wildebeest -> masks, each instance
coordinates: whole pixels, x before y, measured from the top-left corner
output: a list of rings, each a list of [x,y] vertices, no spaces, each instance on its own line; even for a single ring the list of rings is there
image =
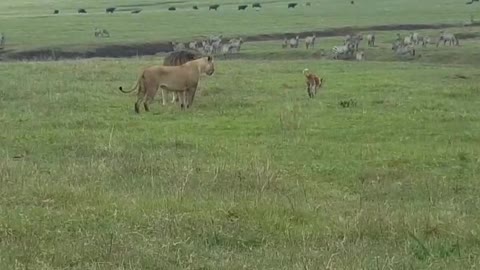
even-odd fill
[[[261,8],[262,7],[260,3],[253,3],[252,6],[252,8]]]
[[[458,40],[455,36],[454,34],[450,33],[446,33],[442,31],[440,36],[437,42],[437,46],[436,44],[437,48],[442,40],[444,45],[448,42],[450,46],[454,45],[458,46],[459,45],[459,41]]]
[[[133,14],[137,14],[141,12],[143,10],[141,9],[134,9],[136,10],[132,10],[131,13]]]
[[[198,10],[198,6],[196,5],[194,5],[193,8],[194,10]]]
[[[306,2],[306,6],[311,6],[311,3],[310,2]]]
[[[416,51],[415,50],[414,46],[410,44],[403,44],[402,42],[396,41],[392,44],[392,50],[394,50],[397,55],[402,56],[409,55],[415,56]]]
[[[290,39],[289,44],[290,44],[290,48],[298,48],[299,42],[299,36],[295,36],[297,37]]]
[[[81,8],[79,10],[78,8],[78,13],[87,13],[85,9]]]
[[[215,10],[216,11],[220,5],[218,4],[213,4],[215,5],[210,5],[209,8],[209,10]]]
[[[368,34],[367,36],[367,40],[368,46],[374,47],[375,45],[375,38],[376,40],[375,34]]]
[[[171,11],[175,11],[176,9],[176,7],[169,7],[168,10]]]
[[[297,3],[288,3],[288,8],[295,8],[297,5]]]
[[[352,56],[355,50],[355,45],[352,43],[346,43],[345,45],[339,46],[335,46],[332,48],[333,56],[334,59],[338,59],[339,56],[344,56],[348,57]]]
[[[59,10],[54,10],[54,13],[52,14],[59,14]]]
[[[114,7],[109,7],[111,8],[106,8],[106,13],[110,13],[113,14],[116,8]]]
[[[163,65],[168,66],[178,66],[183,64],[189,61],[197,59],[203,57],[201,56],[203,55],[198,52],[190,50],[182,50],[178,51],[175,51],[170,53],[164,58]],[[179,97],[177,93],[173,92],[172,101],[170,102],[174,103],[179,101]],[[193,101],[193,96],[196,94],[192,92],[192,99]],[[162,103],[165,104],[165,103],[162,99]]]
[[[239,5],[238,8],[238,10],[244,10],[249,6],[247,5]]]
[[[313,36],[309,36],[305,38],[305,41],[306,49],[309,49],[309,47],[313,48],[315,43],[316,36],[314,33]]]
[[[1,47],[3,48],[6,42],[6,37],[4,33],[2,33],[4,32],[0,33],[0,47]]]
[[[100,29],[96,27],[95,26],[94,32],[94,36],[97,37],[110,37],[110,36],[109,32],[105,29]]]

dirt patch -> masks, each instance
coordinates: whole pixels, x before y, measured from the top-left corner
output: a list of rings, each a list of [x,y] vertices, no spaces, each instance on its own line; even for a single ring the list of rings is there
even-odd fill
[[[166,53],[173,50],[172,45],[168,42],[157,42],[153,43],[110,45],[85,51],[71,51],[63,49],[45,48],[35,50],[14,52],[10,51],[0,51],[0,60],[46,60],[51,59],[55,60],[62,59],[90,58],[99,57],[106,57],[119,58],[137,56],[154,55],[160,53]],[[315,33],[317,37],[327,37],[342,36],[359,32],[376,31],[393,31],[410,30],[433,29],[441,29],[460,26],[457,24],[396,24],[392,25],[381,25],[361,27],[344,27],[321,30],[322,31],[309,31],[293,33],[294,32],[270,34],[263,34],[243,37],[245,41],[255,42],[256,41],[263,41],[280,40],[286,37],[291,38],[297,35],[302,36],[311,35]],[[462,39],[477,37],[477,34],[459,33],[458,37]],[[480,25],[480,24],[473,24],[465,27]]]

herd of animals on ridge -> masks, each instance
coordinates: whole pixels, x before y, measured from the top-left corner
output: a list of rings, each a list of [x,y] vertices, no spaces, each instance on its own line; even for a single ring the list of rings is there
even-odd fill
[[[173,53],[166,57],[164,61],[164,66],[175,66],[179,67],[190,61],[198,59],[205,55],[223,55],[225,58],[227,54],[239,52],[244,41],[242,38],[233,38],[224,43],[221,35],[216,36],[212,36],[204,40],[185,43],[171,42]],[[360,44],[365,37],[361,34],[346,35],[343,45],[334,46],[331,51],[334,59],[355,59],[360,62],[365,59],[365,52],[359,49]],[[403,37],[397,33],[397,36],[393,43],[391,48],[397,56],[401,56],[410,55],[415,57],[415,46],[422,45],[420,46],[425,47],[433,41],[427,36],[423,36],[418,33],[414,32]],[[308,69],[304,69],[303,74],[306,79],[308,97],[313,98],[316,94],[318,89],[322,87],[324,79],[312,73]],[[190,93],[176,89],[163,89],[160,80],[158,87],[162,88],[162,94],[163,104],[165,105],[164,91],[168,91],[173,93],[172,103],[179,101],[179,93],[183,93],[183,99],[181,103],[182,108],[189,107],[195,94],[196,88]],[[442,31],[436,43],[437,48],[440,43],[459,46],[459,42],[454,34]],[[148,111],[148,103],[152,101],[157,90],[153,91],[153,96],[149,96],[148,90],[142,95],[140,86],[139,89],[139,98],[135,105],[135,111],[139,113],[139,104],[143,102],[146,110]],[[284,38],[281,44],[281,48],[298,48],[300,43],[300,38],[298,35],[292,39]],[[305,49],[315,48],[316,35],[304,37]],[[110,37],[109,30],[95,27],[94,32],[94,37]],[[369,47],[375,47],[376,37],[374,33],[366,34],[366,40]],[[342,107],[354,106],[356,102],[353,100],[339,102]],[[6,35],[2,32],[0,35],[0,49],[4,48],[6,40]],[[106,9],[106,13],[114,14],[116,8],[112,7]],[[262,7],[260,3],[254,3],[251,7],[258,10]],[[217,10],[220,5],[217,4],[209,6],[209,10]],[[288,3],[287,8],[294,8],[299,4],[295,3]],[[249,5],[239,5],[237,10],[245,10]],[[136,14],[140,13],[142,9],[135,9],[130,12]],[[86,9],[80,8],[77,13],[87,13]],[[177,8],[169,6],[168,10],[173,11]],[[59,14],[59,10],[55,10],[53,14]],[[470,4],[479,0],[474,0],[466,4]],[[310,6],[311,2],[306,2],[305,5]],[[198,6],[193,6],[193,9],[198,10]],[[208,59],[212,59],[213,66],[213,59],[209,56]],[[353,0],[349,3],[354,4]]]

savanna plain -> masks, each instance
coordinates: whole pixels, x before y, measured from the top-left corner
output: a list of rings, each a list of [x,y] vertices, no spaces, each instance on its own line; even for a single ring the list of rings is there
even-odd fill
[[[119,58],[68,59],[33,61],[5,59],[0,64],[0,269],[480,269],[480,52],[479,27],[472,22],[480,11],[480,3],[443,0],[400,0],[312,1],[309,8],[302,2],[294,9],[287,9],[287,1],[263,1],[261,10],[236,10],[243,0],[221,3],[217,11],[208,11],[209,2],[112,1],[41,1],[21,0],[0,2],[0,32],[5,32],[6,42],[0,57],[35,49],[85,51],[113,45],[139,46],[147,43],[191,40],[215,34],[246,39],[239,52],[226,57],[216,55],[214,76],[203,76],[192,108],[182,111],[177,103],[162,106],[159,94],[148,112],[134,113],[135,94],[122,94],[117,87],[131,87],[142,68],[163,62],[164,54]],[[318,36],[314,48],[306,50],[301,36],[299,48],[281,48],[282,39],[249,40],[248,36],[290,34],[343,27],[367,27],[390,24],[393,28],[375,32],[378,45],[369,48],[364,40],[360,45],[366,60],[332,60],[331,47],[343,44],[344,35]],[[412,32],[392,25],[425,24],[415,31],[436,40],[442,29],[459,36],[460,46],[416,46],[416,56],[398,57],[390,48],[398,33],[406,35]],[[315,99],[308,98],[302,71],[306,67],[326,80]],[[92,29],[97,26],[110,30],[111,38],[94,38]],[[119,7],[115,14],[105,14],[105,7]],[[135,8],[143,8],[138,15],[127,11]],[[85,8],[88,14],[77,14],[77,8]],[[351,106],[340,106],[344,101],[354,101]],[[440,29],[437,24],[450,25]]]

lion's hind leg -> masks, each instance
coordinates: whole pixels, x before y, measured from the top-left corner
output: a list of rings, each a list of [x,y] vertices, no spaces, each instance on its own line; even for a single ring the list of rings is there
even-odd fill
[[[143,88],[143,87],[140,86],[137,95],[137,100],[134,107],[136,113],[140,113],[140,105],[145,99],[145,92]]]

